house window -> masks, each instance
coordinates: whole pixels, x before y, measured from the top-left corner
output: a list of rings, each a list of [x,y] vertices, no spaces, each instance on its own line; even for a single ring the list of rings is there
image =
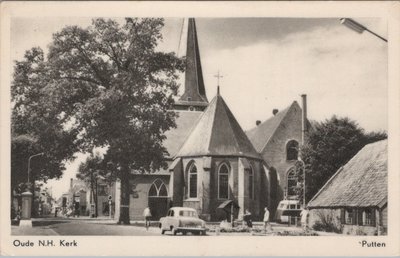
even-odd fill
[[[99,186],[98,184],[98,195],[101,196],[106,196],[107,194],[107,185],[100,184]]]
[[[227,165],[226,164],[222,164],[219,169],[218,174],[218,198],[221,199],[228,199],[229,197],[229,169]]]
[[[373,225],[375,224],[374,211],[373,209],[366,209],[364,212],[364,217],[363,215],[364,219],[363,217],[364,225],[374,226]]]
[[[345,223],[348,224],[352,225],[353,224],[355,223],[354,218],[354,210],[352,209],[346,209]]]
[[[288,190],[287,195],[290,196],[294,196],[296,195],[297,177],[294,168],[291,168],[288,173],[287,178],[287,188]]]
[[[197,198],[197,168],[195,164],[193,163],[192,163],[189,169],[189,177],[188,188],[188,192],[189,198]]]
[[[250,165],[250,168],[248,178],[248,187],[249,197],[252,199],[254,199],[254,176],[253,169]]]
[[[298,158],[298,153],[299,145],[297,141],[293,140],[292,140],[288,142],[286,146],[286,150],[287,160],[297,160]]]

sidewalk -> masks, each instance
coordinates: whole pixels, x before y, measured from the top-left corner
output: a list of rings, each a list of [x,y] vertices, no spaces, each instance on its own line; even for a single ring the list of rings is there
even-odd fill
[[[11,235],[18,235],[31,236],[44,235],[51,236],[58,235],[54,230],[49,227],[25,227],[15,226],[11,226]]]

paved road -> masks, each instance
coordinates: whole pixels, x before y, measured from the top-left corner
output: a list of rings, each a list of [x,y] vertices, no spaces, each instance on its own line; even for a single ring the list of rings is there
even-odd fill
[[[12,226],[12,235],[79,235],[106,236],[110,235],[129,236],[161,236],[160,230],[157,226],[157,222],[154,222],[153,226],[146,230],[143,225],[143,222],[133,222],[132,225],[117,225],[116,222],[108,219],[99,219],[81,218],[77,219],[73,218],[43,218],[41,219],[34,219],[32,228]],[[274,235],[281,233],[281,235],[288,235],[284,232],[301,233],[302,229],[299,227],[289,227],[286,225],[273,224],[272,229],[273,231],[266,235]],[[208,236],[223,235],[237,236],[264,235],[263,233],[237,232],[216,232],[214,229],[207,233]],[[333,233],[318,232],[318,235],[337,235]],[[170,232],[166,232],[164,236],[173,236]],[[263,227],[258,225],[254,228],[258,228]],[[187,237],[191,237],[190,233]]]
[[[159,229],[155,227],[151,227],[148,231],[143,227],[131,225],[118,225],[112,221],[99,221],[77,220],[72,220],[60,219],[56,220],[45,219],[33,221],[33,228],[25,228],[14,226],[12,228],[12,234],[15,235],[96,235],[100,236],[105,235],[136,236],[157,235],[161,235]]]

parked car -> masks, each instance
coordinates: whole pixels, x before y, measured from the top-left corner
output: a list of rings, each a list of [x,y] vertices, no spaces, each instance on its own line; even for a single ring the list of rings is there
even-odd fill
[[[277,222],[283,223],[296,224],[296,221],[300,218],[301,208],[300,202],[297,200],[282,200],[279,204],[276,213],[275,217]]]
[[[205,222],[199,218],[197,213],[195,209],[183,207],[172,207],[167,211],[167,216],[160,219],[160,224],[161,234],[165,234],[165,231],[171,231],[175,236],[177,233],[181,233],[184,235],[189,232],[196,235],[201,235],[199,234],[205,235],[206,233]]]

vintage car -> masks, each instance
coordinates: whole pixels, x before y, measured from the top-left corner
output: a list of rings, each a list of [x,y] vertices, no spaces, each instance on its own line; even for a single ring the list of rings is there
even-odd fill
[[[167,231],[171,231],[175,236],[177,233],[181,233],[184,235],[189,232],[196,235],[200,234],[205,235],[206,233],[205,222],[199,218],[195,209],[183,207],[173,207],[168,210],[167,216],[160,219],[160,224],[161,234],[163,234]]]

